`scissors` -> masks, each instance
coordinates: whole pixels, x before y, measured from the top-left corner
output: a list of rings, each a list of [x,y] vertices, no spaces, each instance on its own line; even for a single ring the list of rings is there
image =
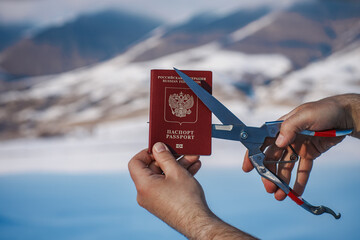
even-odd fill
[[[266,122],[260,127],[251,127],[247,126],[228,109],[219,101],[205,90],[188,76],[182,72],[175,68],[174,69],[177,73],[185,82],[188,86],[207,107],[223,124],[212,124],[212,137],[229,140],[240,141],[248,150],[249,158],[256,171],[263,177],[269,180],[275,184],[281,189],[297,204],[307,211],[315,215],[320,215],[325,213],[331,214],[335,219],[339,219],[341,215],[340,213],[336,214],[333,210],[325,206],[314,206],[301,197],[286,183],[276,175],[269,170],[264,164],[265,155],[261,148],[264,143],[266,138],[275,138],[278,134],[283,121],[276,121]],[[346,130],[338,130],[314,131],[304,130],[299,134],[311,136],[329,137],[344,136],[350,134],[352,129]],[[290,144],[289,147],[293,150],[293,155],[289,158],[292,160],[284,162],[294,162],[300,159],[299,155],[295,151]]]

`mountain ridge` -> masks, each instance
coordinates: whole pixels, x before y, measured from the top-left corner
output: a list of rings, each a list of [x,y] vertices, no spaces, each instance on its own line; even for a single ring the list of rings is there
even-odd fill
[[[344,3],[340,1],[333,0],[329,1],[311,1],[299,2],[287,8],[279,10],[275,10],[264,7],[257,8],[249,10],[236,10],[225,16],[210,16],[207,18],[204,14],[194,17],[187,22],[181,24],[168,29],[161,38],[162,44],[151,49],[146,52],[133,61],[145,61],[212,42],[218,42],[222,44],[225,49],[242,52],[250,54],[260,54],[264,53],[285,55],[292,61],[294,68],[298,69],[304,67],[310,62],[316,61],[328,56],[334,52],[340,50],[360,38],[360,4],[356,2]],[[258,21],[266,20],[271,21],[255,31],[251,34],[236,41],[229,36]],[[224,25],[228,27],[219,27]]]
[[[58,73],[89,65],[109,59],[124,51],[133,44],[143,38],[152,30],[161,24],[159,21],[126,13],[113,10],[109,10],[98,13],[83,15],[75,19],[60,26],[50,27],[43,29],[32,37],[20,41],[16,44],[6,49],[2,53],[2,58],[0,65],[5,72],[16,75],[28,75],[32,76]]]

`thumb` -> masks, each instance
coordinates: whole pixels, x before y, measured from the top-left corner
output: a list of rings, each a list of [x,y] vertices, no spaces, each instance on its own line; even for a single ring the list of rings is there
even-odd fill
[[[288,134],[280,132],[277,138],[275,143],[279,148],[283,148],[289,145],[293,141],[295,137],[293,133]]]
[[[172,154],[164,143],[159,142],[153,145],[153,155],[160,168],[161,168],[165,175],[170,174],[175,171],[180,167],[179,165]]]
[[[296,113],[284,120],[284,121],[281,125],[280,132],[277,138],[275,143],[279,148],[283,148],[289,145],[295,140],[296,134],[307,128],[308,125],[309,127],[309,119],[306,114],[302,114]]]

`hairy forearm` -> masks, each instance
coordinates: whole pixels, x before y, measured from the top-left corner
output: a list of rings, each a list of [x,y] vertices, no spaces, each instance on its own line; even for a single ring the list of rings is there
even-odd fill
[[[200,235],[196,238],[193,239],[200,240],[210,239],[215,240],[230,240],[239,239],[250,240],[257,239],[252,236],[224,222],[220,219],[215,216],[210,220],[209,221],[207,226],[206,224],[202,230],[201,229]]]
[[[220,219],[214,214],[210,210],[203,212],[196,214],[198,215],[194,215],[190,221],[186,221],[188,224],[183,227],[183,229],[178,229],[181,233],[185,235],[188,239],[195,240],[232,240],[239,239],[250,240],[257,239],[226,223]]]

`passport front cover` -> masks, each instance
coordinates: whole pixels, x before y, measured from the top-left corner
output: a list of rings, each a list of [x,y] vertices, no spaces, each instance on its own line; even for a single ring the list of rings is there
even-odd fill
[[[174,70],[151,70],[150,103],[149,136],[149,151],[151,151],[153,145],[157,142],[164,142],[174,154],[201,155],[211,155],[211,112],[192,91]],[[212,71],[204,71],[184,70],[183,72],[190,77],[211,94],[212,89]]]

